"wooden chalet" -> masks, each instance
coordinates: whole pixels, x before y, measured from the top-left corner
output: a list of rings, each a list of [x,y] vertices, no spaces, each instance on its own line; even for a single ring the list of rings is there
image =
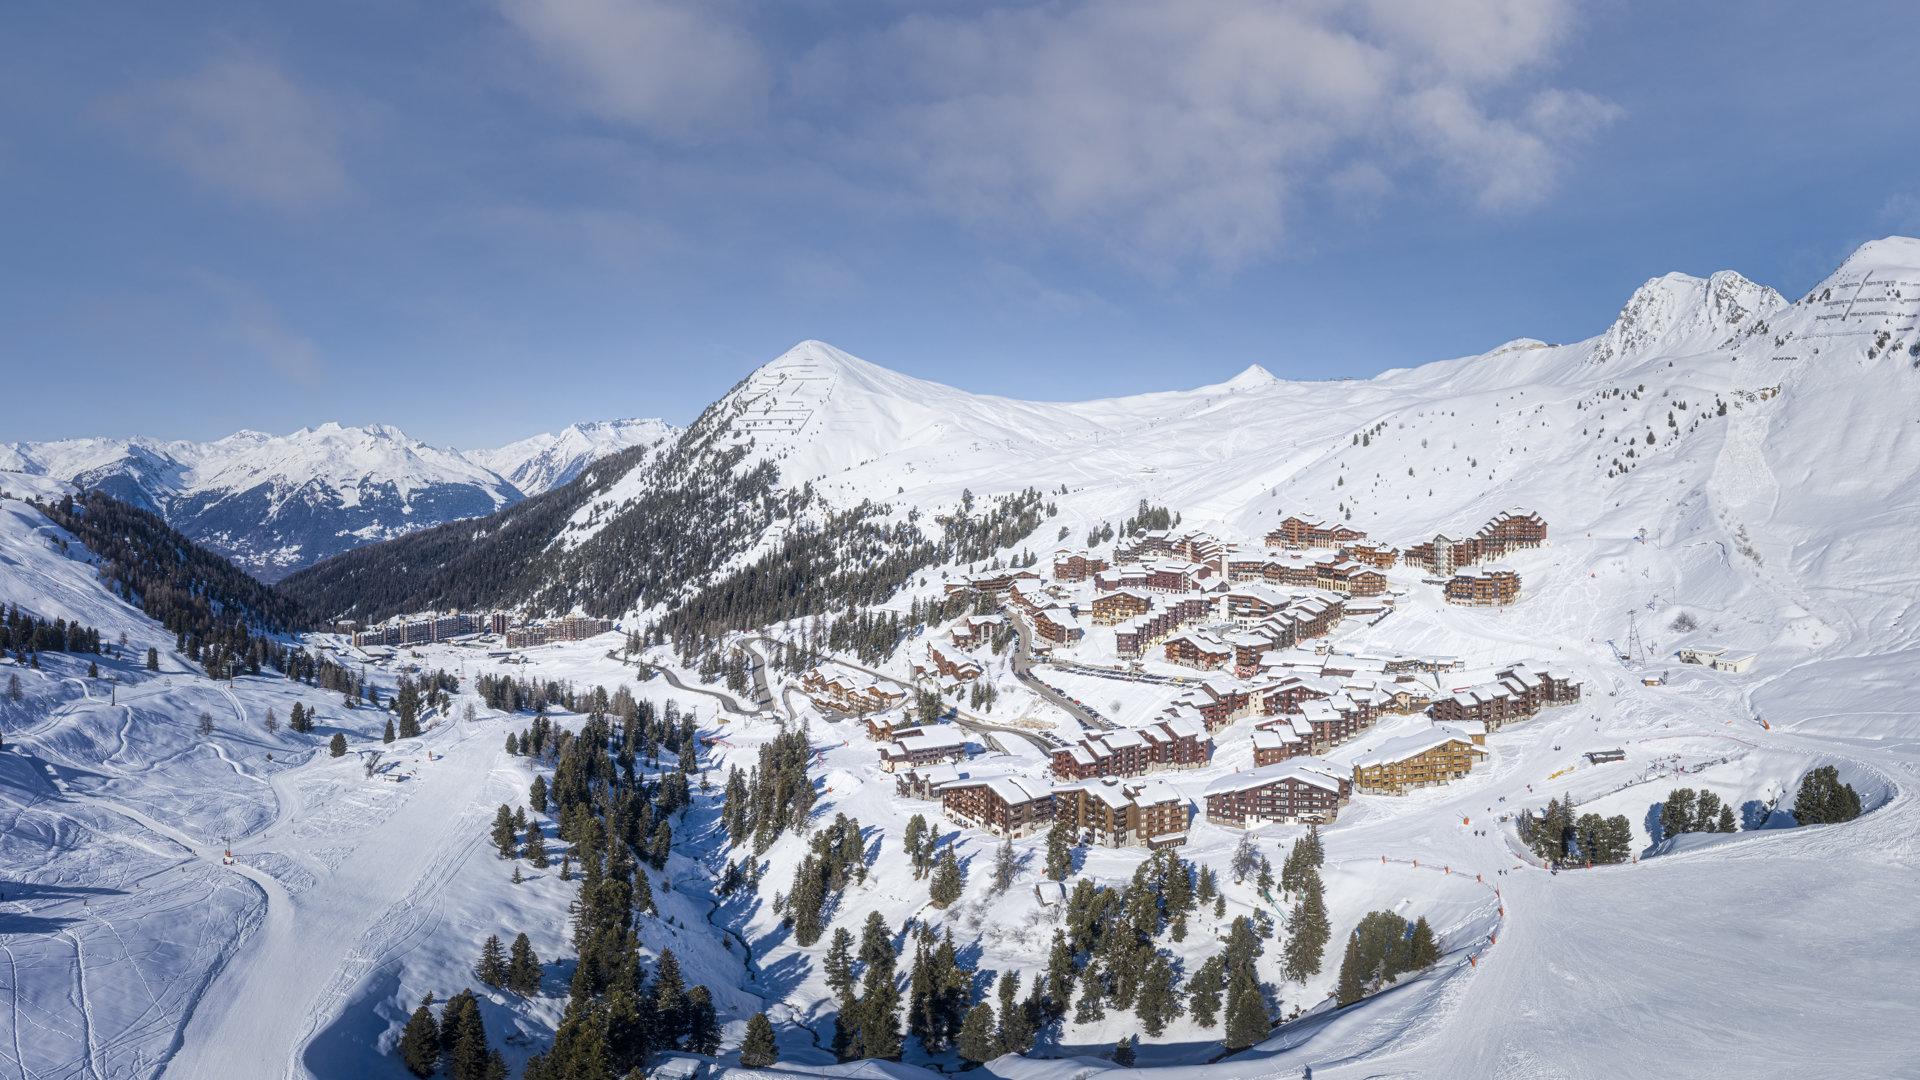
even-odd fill
[[[1437,724],[1433,729],[1392,739],[1355,759],[1353,783],[1361,790],[1401,795],[1411,789],[1450,782],[1468,774],[1477,760],[1485,758],[1486,750],[1474,743],[1470,734]]]
[[[1502,566],[1488,566],[1475,569],[1459,571],[1445,584],[1444,595],[1447,602],[1470,606],[1505,606],[1518,599],[1521,585],[1518,573],[1510,568]]]
[[[1051,789],[1033,780],[1014,777],[999,777],[988,779],[965,779],[947,785],[941,790],[942,813],[961,826],[978,828],[996,836],[1019,838],[1033,835],[1050,827],[1054,816],[1055,803]]]
[[[1188,837],[1191,815],[1188,802],[1165,784],[1125,785],[1111,778],[1061,786],[1054,789],[1054,811],[1056,820],[1068,822],[1075,830],[1088,835],[1093,843],[1114,847],[1137,846],[1159,847],[1183,843]]]
[[[1353,782],[1323,761],[1309,758],[1286,761],[1218,778],[1207,786],[1203,794],[1207,821],[1227,827],[1248,828],[1267,823],[1311,822],[1324,824],[1333,822],[1352,794]]]
[[[1036,634],[1044,640],[1057,644],[1068,644],[1079,640],[1085,635],[1085,629],[1078,618],[1063,607],[1050,607],[1035,613],[1032,620]]]
[[[1206,765],[1214,747],[1204,724],[1198,718],[1176,717],[1156,722],[1138,729],[1122,729],[1091,734],[1072,745],[1055,750],[1050,757],[1053,776],[1062,780],[1082,780],[1101,777],[1130,777],[1165,769],[1187,769]]]

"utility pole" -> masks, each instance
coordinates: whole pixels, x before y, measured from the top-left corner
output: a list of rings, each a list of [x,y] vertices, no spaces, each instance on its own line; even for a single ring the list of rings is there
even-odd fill
[[[1629,627],[1626,651],[1627,653],[1626,662],[1632,666],[1644,666],[1647,662],[1647,652],[1638,627],[1637,610],[1629,609]]]

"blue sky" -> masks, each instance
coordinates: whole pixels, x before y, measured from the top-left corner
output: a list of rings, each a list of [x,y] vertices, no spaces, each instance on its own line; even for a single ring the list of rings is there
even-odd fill
[[[1669,270],[1736,269],[1796,297],[1867,238],[1920,230],[1910,6],[1711,5],[1495,0],[1434,4],[1179,0],[1028,3],[608,0],[348,0],[327,4],[96,4],[14,5],[0,31],[0,244],[0,441],[101,434],[210,438],[244,427],[278,432],[330,420],[392,423],[434,443],[486,446],[584,419],[657,414],[682,423],[758,364],[813,336],[895,369],[980,391],[1055,400],[1199,385],[1258,362],[1283,377],[1343,377],[1480,351],[1519,335],[1569,341],[1600,331],[1639,282]]]

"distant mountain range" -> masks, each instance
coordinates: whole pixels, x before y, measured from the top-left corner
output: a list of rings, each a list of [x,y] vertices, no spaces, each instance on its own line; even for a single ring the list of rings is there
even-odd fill
[[[1130,516],[1142,501],[1180,511],[1187,525],[1240,537],[1260,537],[1286,512],[1342,519],[1396,544],[1475,527],[1499,510],[1520,505],[1541,511],[1558,531],[1634,535],[1720,559],[1773,590],[1775,567],[1788,562],[1827,589],[1874,591],[1876,567],[1904,564],[1899,529],[1868,525],[1920,487],[1920,436],[1906,404],[1920,397],[1920,240],[1895,237],[1867,244],[1796,302],[1732,272],[1656,276],[1637,289],[1597,335],[1564,345],[1519,338],[1484,353],[1354,380],[1286,382],[1255,366],[1224,382],[1192,389],[1072,403],[1029,402],[974,393],[892,372],[818,341],[804,341],[743,379],[652,461],[620,474],[612,458],[573,487],[476,523],[363,549],[288,582],[313,609],[365,617],[456,602],[682,619],[690,609],[707,612],[703,634],[766,615],[836,609],[839,602],[801,600],[829,571],[886,565],[901,582],[950,559],[952,517],[988,497],[1035,489],[1055,511],[1023,544],[1038,557]],[[1815,593],[1790,590],[1776,602],[1838,620]],[[805,567],[782,597],[753,599],[768,577]],[[841,596],[882,595],[888,582],[863,580]]]
[[[367,543],[396,537],[444,522],[490,514],[569,482],[593,461],[627,449],[668,444],[678,430],[661,420],[645,419],[583,423],[493,449],[468,451],[430,446],[391,426],[344,427],[333,422],[279,436],[245,430],[212,442],[93,438],[0,445],[0,469],[97,489],[159,514],[190,539],[221,553],[262,580],[273,581],[303,567]]]

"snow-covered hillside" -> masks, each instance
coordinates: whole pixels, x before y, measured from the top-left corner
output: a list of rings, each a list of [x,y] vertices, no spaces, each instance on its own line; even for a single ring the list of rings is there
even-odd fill
[[[1220,1029],[1181,1015],[1122,1072],[1108,1054],[1142,1024],[1129,1007],[1050,1022],[1030,1053],[989,1060],[977,1075],[1023,1079],[1317,1077],[1920,1076],[1910,1037],[1920,980],[1903,944],[1920,932],[1920,714],[1908,693],[1920,651],[1920,579],[1905,556],[1920,525],[1920,241],[1893,237],[1866,246],[1795,302],[1731,273],[1653,278],[1592,338],[1561,345],[1520,338],[1486,353],[1350,381],[1286,382],[1258,368],[1200,389],[1073,403],[1013,402],[906,377],[809,340],[759,370],[629,472],[605,458],[577,487],[472,524],[350,555],[358,573],[310,581],[317,597],[372,573],[445,578],[473,591],[510,572],[520,589],[596,596],[697,549],[693,521],[729,536],[733,567],[806,524],[745,513],[708,466],[769,480],[804,519],[873,502],[890,521],[923,528],[964,501],[1035,488],[1053,508],[994,557],[1048,556],[1151,502],[1228,541],[1255,545],[1286,513],[1329,518],[1403,547],[1522,505],[1551,524],[1548,544],[1508,555],[1525,585],[1511,607],[1457,607],[1404,561],[1386,571],[1392,611],[1343,621],[1323,642],[1348,657],[1450,656],[1431,688],[1447,693],[1527,657],[1573,674],[1583,696],[1492,733],[1470,775],[1402,795],[1357,794],[1322,833],[1331,949],[1317,974],[1284,975],[1279,928],[1255,966],[1285,1024],[1247,1051],[1225,1053]],[[486,848],[487,817],[550,766],[500,749],[533,715],[463,710],[480,675],[674,701],[698,721],[703,779],[671,826],[671,854],[650,882],[660,913],[633,919],[644,969],[672,947],[689,981],[712,989],[729,1075],[937,1077],[959,1059],[909,1045],[905,1062],[834,1063],[839,1004],[826,972],[828,936],[804,946],[787,920],[798,870],[837,813],[859,820],[864,872],[823,909],[827,935],[876,915],[904,942],[909,922],[954,934],[981,999],[990,975],[1044,976],[1063,910],[1040,899],[1045,836],[1016,840],[1013,888],[992,887],[998,840],[897,789],[862,721],[810,705],[776,641],[823,649],[815,612],[721,642],[746,691],[709,686],[665,644],[628,658],[618,637],[513,650],[459,641],[359,657],[330,635],[313,638],[385,687],[410,666],[458,673],[463,690],[418,740],[380,743],[381,713],[318,701],[351,753],[329,759],[319,739],[263,729],[264,710],[317,699],[310,687],[269,674],[211,683],[174,652],[175,638],[100,585],[85,552],[27,504],[0,501],[0,601],[128,637],[92,678],[85,657],[43,653],[39,669],[0,659],[26,695],[0,704],[2,978],[16,1004],[1,1015],[0,1069],[30,1076],[403,1075],[392,1051],[419,995],[465,987],[480,935],[525,929],[550,967],[539,994],[483,993],[486,1026],[515,1068],[554,1040],[573,970],[569,913],[582,889],[545,869],[516,885]],[[976,646],[981,694],[950,693],[973,775],[1047,782],[1047,740],[1083,737],[1087,707],[1133,728],[1191,689],[1194,672],[1148,656],[1137,669],[1099,669],[1103,627],[1045,660]],[[815,829],[733,846],[721,825],[727,774],[801,724]],[[1372,909],[1430,918],[1442,956],[1435,967],[1343,1009],[1329,999],[1344,937]],[[1229,871],[1242,832],[1197,813],[1179,856],[1220,873],[1222,914],[1152,944],[1189,981],[1237,915],[1286,917],[1286,906]],[[1631,862],[1550,872],[1525,846],[1512,819],[1552,797],[1626,820]],[[1197,809],[1209,785],[1253,766],[1253,716],[1221,726],[1206,763],[1152,776]],[[1867,813],[1841,824],[1793,828],[1792,795],[1808,769],[1832,765]],[[918,813],[965,869],[958,900],[938,908],[902,847]],[[856,675],[918,690],[911,664],[945,633],[910,625],[874,659],[828,658]],[[1681,785],[1711,792],[1735,812],[1736,831],[1662,835],[1662,800]],[[1430,723],[1419,713],[1388,716],[1321,754],[1336,771]],[[934,563],[905,570],[887,611],[925,611],[966,568]],[[1072,878],[1122,887],[1148,853],[1083,844]],[[778,1063],[737,1069],[748,1016],[772,1019]],[[1755,659],[1742,673],[1678,664],[1676,650],[1716,642]],[[1252,834],[1276,865],[1303,826],[1270,823]],[[57,498],[60,486],[43,475],[0,478],[0,490]],[[150,446],[140,476],[198,470]],[[884,540],[860,533],[859,566],[885,562]],[[623,632],[673,610],[666,600],[625,614]],[[358,755],[378,751],[403,779],[367,774]],[[727,568],[672,565],[689,583]],[[1071,697],[1039,693],[1025,665]],[[1632,631],[1647,659],[1622,660]],[[569,440],[524,449],[528,462]],[[549,708],[572,731],[586,718]]]
[[[332,422],[279,437],[246,430],[212,442],[90,438],[0,445],[0,471],[45,477],[103,491],[162,516],[176,528],[268,581],[332,555],[448,521],[485,515],[567,482],[593,461],[632,446],[660,443],[675,430],[657,419],[575,424],[558,433],[537,435],[496,449],[465,451],[427,445],[388,425],[345,427]]]
[[[531,497],[561,486],[576,478],[591,462],[632,446],[665,444],[679,433],[677,428],[659,419],[624,419],[570,425],[556,433],[543,433],[493,449],[469,451],[465,456],[506,478],[521,494]]]

